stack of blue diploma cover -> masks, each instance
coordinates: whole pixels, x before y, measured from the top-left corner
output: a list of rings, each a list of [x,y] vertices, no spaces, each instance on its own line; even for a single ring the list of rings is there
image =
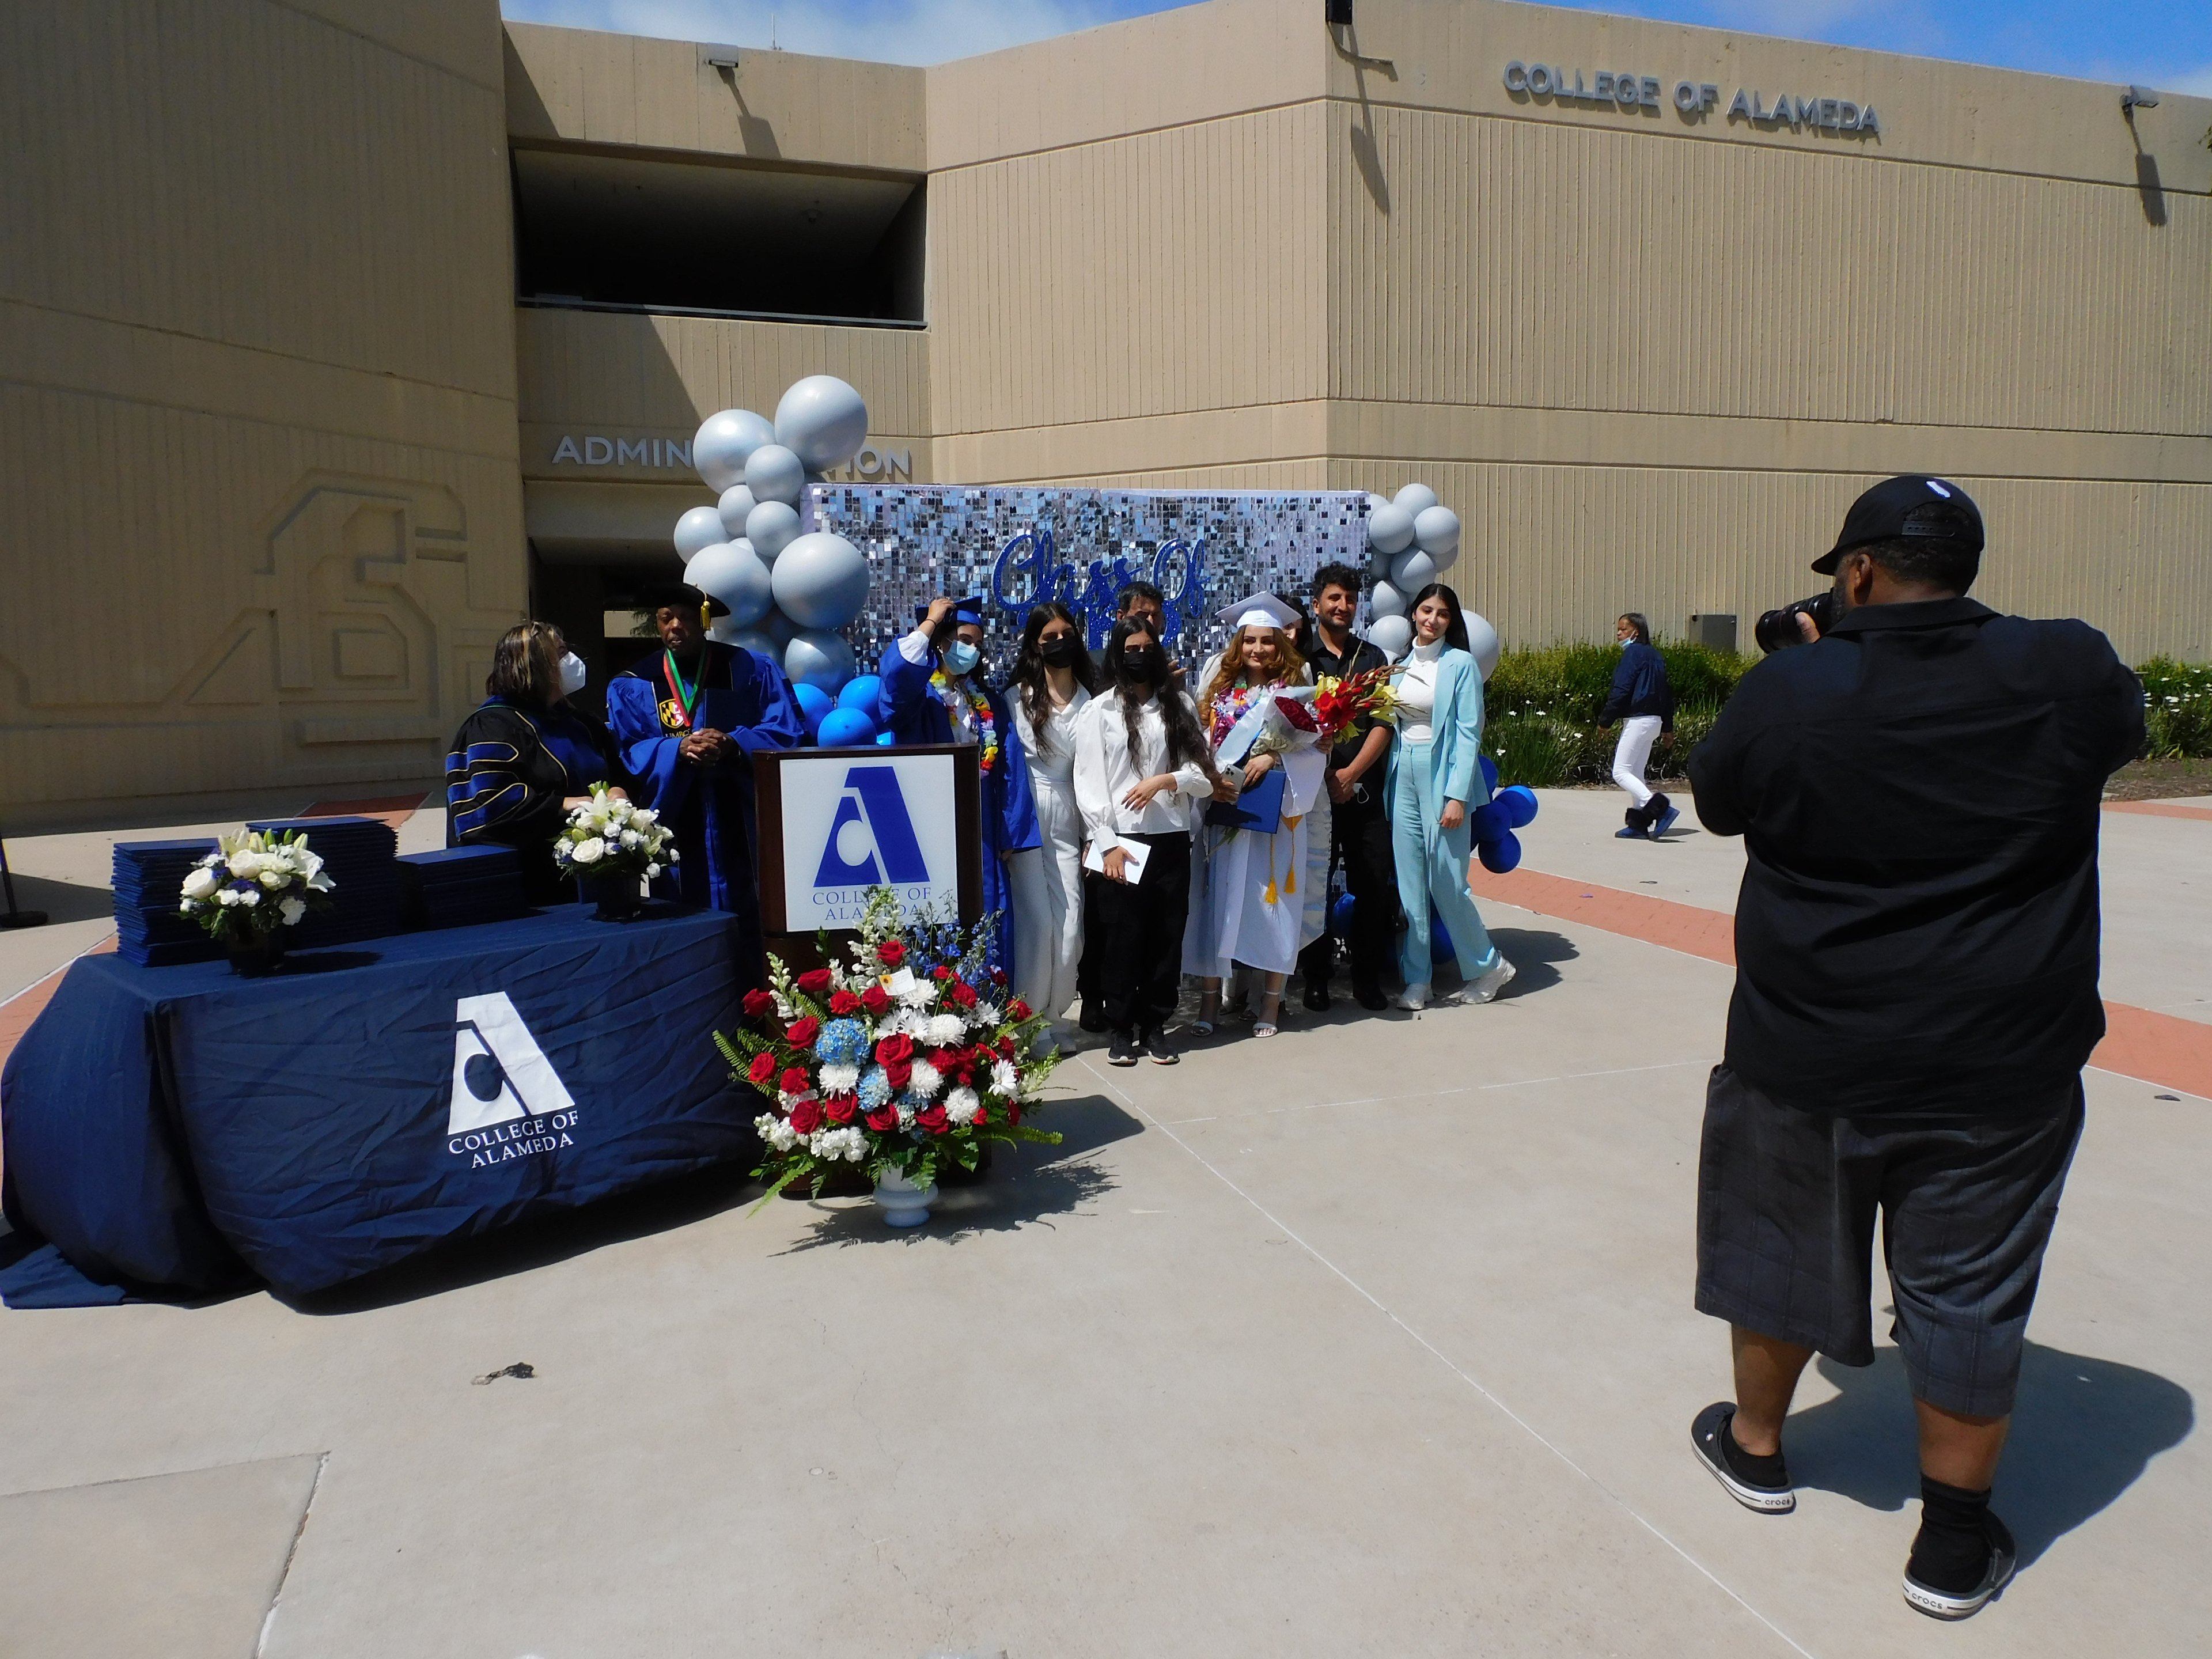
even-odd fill
[[[213,840],[182,840],[165,842],[117,842],[112,848],[113,911],[118,937],[118,953],[127,961],[141,966],[161,966],[219,959],[225,949],[208,935],[197,922],[179,913],[181,882],[202,858],[217,849]]]
[[[388,824],[376,818],[336,817],[251,823],[247,828],[264,832],[304,833],[310,849],[324,858],[326,873],[334,885],[328,908],[308,915],[288,933],[292,950],[310,950],[391,936],[402,931],[400,878],[397,866],[397,834]]]
[[[482,843],[406,855],[398,860],[404,921],[412,929],[438,929],[505,921],[523,915],[530,907],[519,857],[514,848]]]

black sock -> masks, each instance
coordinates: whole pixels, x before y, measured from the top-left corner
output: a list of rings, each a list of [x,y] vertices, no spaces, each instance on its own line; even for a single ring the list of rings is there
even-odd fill
[[[1786,1487],[1789,1484],[1784,1458],[1779,1450],[1770,1455],[1755,1455],[1744,1449],[1733,1433],[1733,1414],[1721,1436],[1723,1455],[1731,1469],[1747,1486],[1772,1489]]]
[[[1936,1481],[1923,1474],[1921,1484],[1923,1504],[1923,1520],[1906,1569],[1912,1578],[1933,1589],[1961,1595],[1977,1589],[1989,1567],[1990,1547],[1985,1523],[1990,1499],[1990,1491],[1971,1492]]]

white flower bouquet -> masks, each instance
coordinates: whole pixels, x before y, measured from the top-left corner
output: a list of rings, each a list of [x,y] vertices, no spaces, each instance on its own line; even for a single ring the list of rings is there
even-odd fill
[[[657,877],[679,860],[672,832],[659,822],[656,812],[611,793],[603,781],[592,786],[589,800],[573,809],[554,846],[555,862],[563,875],[595,882],[608,878],[637,881]]]
[[[244,831],[221,838],[217,851],[203,858],[181,883],[179,911],[235,953],[252,950],[277,936],[279,929],[296,926],[311,909],[325,908],[336,885],[325,871],[323,858],[311,850],[305,833]]]

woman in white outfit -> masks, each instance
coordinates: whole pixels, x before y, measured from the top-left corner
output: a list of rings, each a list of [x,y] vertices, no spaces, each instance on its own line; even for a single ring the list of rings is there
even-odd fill
[[[1094,672],[1078,620],[1066,606],[1046,602],[1029,612],[1010,678],[1002,689],[1028,762],[1041,842],[1038,848],[1014,853],[1010,861],[1015,929],[1015,988],[1034,1011],[1054,1023],[1053,1036],[1067,1040],[1059,1027],[1077,992],[1076,974],[1083,947],[1082,854],[1085,834],[1073,783],[1078,719],[1092,698]]]

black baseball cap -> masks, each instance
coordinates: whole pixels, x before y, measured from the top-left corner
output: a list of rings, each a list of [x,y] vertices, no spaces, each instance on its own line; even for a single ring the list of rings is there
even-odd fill
[[[1978,553],[1985,546],[1983,520],[1975,503],[1962,489],[1945,479],[1924,475],[1894,476],[1865,491],[1850,507],[1835,547],[1812,563],[1814,572],[1832,575],[1845,552],[1870,543],[1904,538],[1940,538],[1966,544]]]

